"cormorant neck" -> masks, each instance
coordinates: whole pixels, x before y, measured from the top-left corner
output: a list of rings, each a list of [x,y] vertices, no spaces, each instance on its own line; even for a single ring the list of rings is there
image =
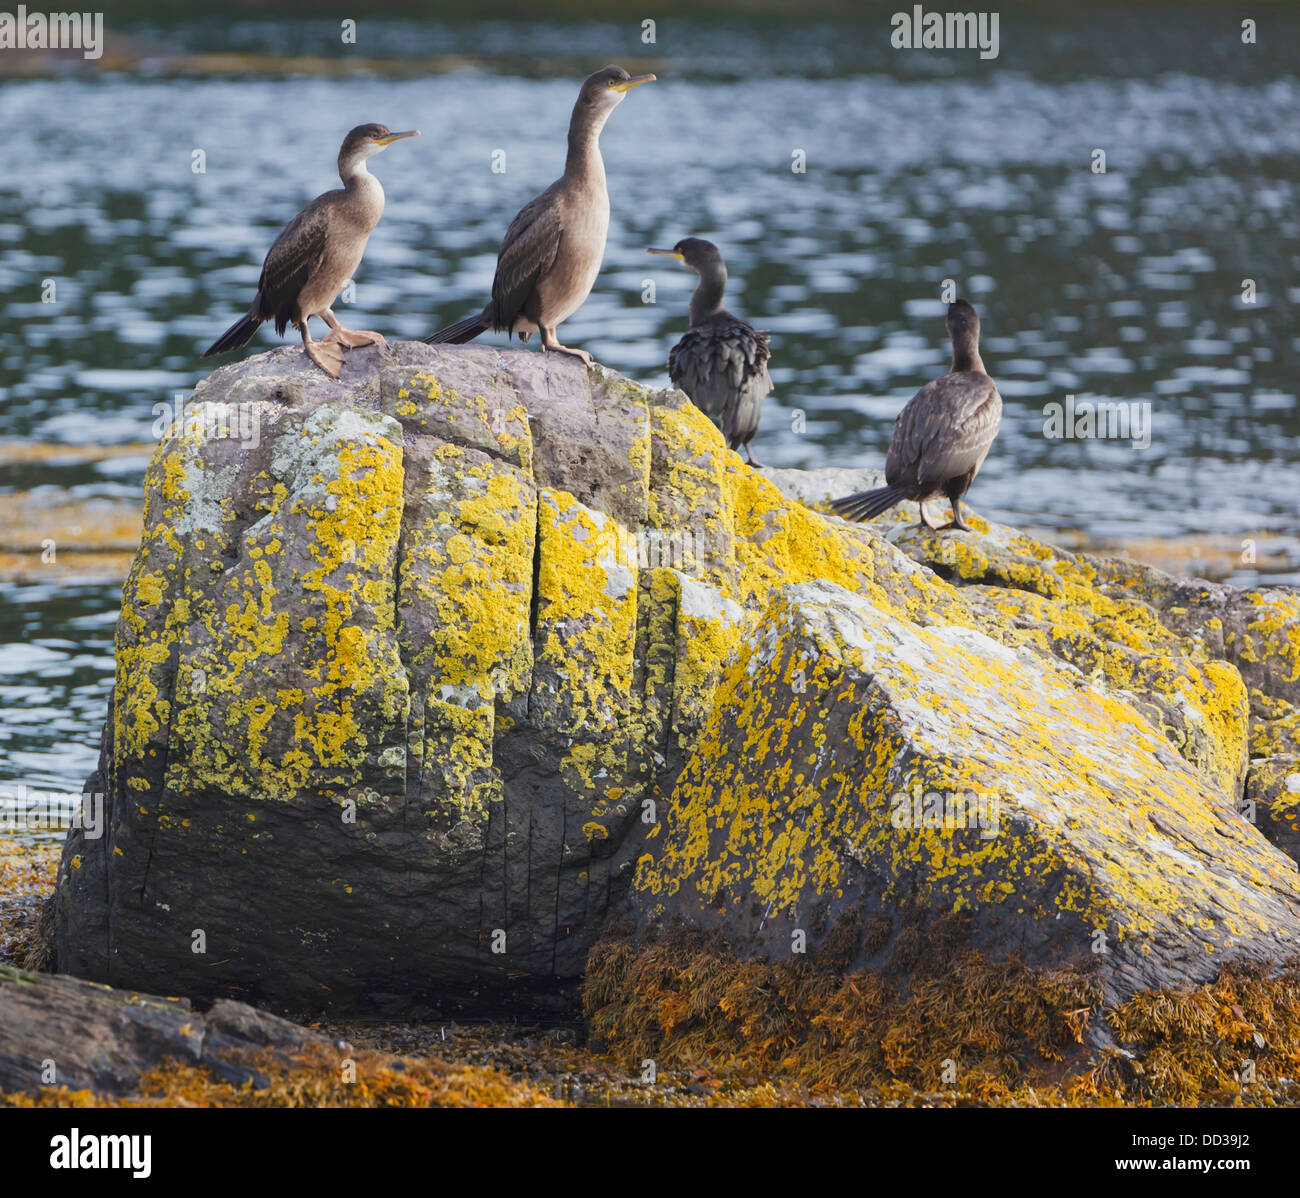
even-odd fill
[[[365,185],[369,181],[378,181],[370,174],[364,157],[356,157],[347,159],[339,159],[339,175],[346,188],[352,190],[359,186]]]
[[[973,338],[969,338],[953,343],[952,372],[977,371],[985,374],[985,369],[979,352],[978,341]]]
[[[568,150],[565,169],[566,177],[580,179],[592,177],[604,180],[604,168],[599,149],[599,135],[612,109],[599,111],[583,105],[580,101],[574,108],[568,132]]]
[[[724,264],[720,262],[708,265],[699,272],[699,282],[691,300],[689,316],[691,325],[695,326],[721,310],[728,275]]]

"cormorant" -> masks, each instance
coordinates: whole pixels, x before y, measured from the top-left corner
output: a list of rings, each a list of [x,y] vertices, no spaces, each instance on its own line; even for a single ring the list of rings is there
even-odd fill
[[[382,215],[385,194],[378,180],[366,169],[366,160],[397,140],[420,135],[417,131],[393,133],[385,126],[371,123],[358,126],[348,133],[338,155],[338,169],[344,187],[318,196],[281,231],[265,258],[256,296],[248,312],[203,353],[204,358],[240,348],[251,339],[262,322],[274,320],[278,335],[291,323],[301,332],[304,351],[328,376],[339,378],[343,360],[341,345],[351,347],[386,342],[378,332],[343,329],[329,307],[360,264],[369,237]],[[331,330],[320,343],[312,340],[307,323],[313,315],[323,319]]]
[[[953,348],[952,370],[923,387],[908,403],[897,417],[886,465],[884,487],[833,500],[831,506],[841,517],[857,521],[876,516],[902,499],[919,501],[921,526],[934,530],[925,513],[924,500],[945,493],[952,504],[953,521],[941,527],[971,531],[961,516],[960,501],[979,470],[998,431],[1003,403],[993,380],[986,373],[979,352],[979,318],[970,303],[960,299],[948,306],[947,325]]]
[[[591,75],[583,84],[570,121],[565,174],[517,213],[501,243],[490,303],[481,311],[425,338],[426,343],[464,344],[488,329],[516,334],[525,342],[531,333],[540,331],[542,348],[572,354],[591,364],[590,353],[562,345],[557,339],[556,328],[577,310],[588,296],[602,264],[609,221],[609,204],[604,167],[598,144],[599,134],[611,112],[631,88],[656,79],[652,73],[633,77],[621,67],[609,66]]]
[[[722,305],[728,273],[718,248],[709,241],[691,237],[679,241],[671,250],[650,249],[646,252],[676,258],[696,273],[700,279],[689,306],[690,329],[669,353],[670,380],[709,416],[721,416],[722,429],[730,449],[737,450],[743,446],[749,465],[762,466],[753,459],[748,445],[759,427],[762,402],[773,386],[767,367],[769,334],[755,330],[749,323],[727,311]]]

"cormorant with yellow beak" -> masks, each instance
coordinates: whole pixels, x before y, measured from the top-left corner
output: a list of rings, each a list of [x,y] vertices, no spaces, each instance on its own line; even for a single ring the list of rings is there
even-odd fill
[[[425,338],[426,343],[464,344],[488,329],[516,334],[524,341],[540,330],[542,349],[572,354],[590,365],[590,353],[560,344],[556,328],[580,307],[592,289],[603,260],[610,213],[603,160],[599,148],[599,135],[608,117],[630,89],[657,78],[652,74],[633,77],[621,67],[609,66],[590,76],[583,84],[571,117],[564,175],[517,213],[501,243],[490,301],[481,311]]]
[[[385,199],[381,184],[366,168],[366,160],[400,139],[418,136],[418,131],[393,133],[381,124],[364,124],[349,131],[338,154],[338,169],[344,187],[318,196],[283,229],[267,254],[250,311],[203,353],[203,358],[237,349],[248,343],[262,323],[273,319],[279,335],[292,323],[302,335],[304,352],[331,378],[340,377],[343,359],[341,346],[354,347],[385,341],[376,332],[343,329],[330,307],[359,265],[370,235],[382,215]],[[324,320],[331,330],[321,342],[313,342],[307,323],[313,315]]]

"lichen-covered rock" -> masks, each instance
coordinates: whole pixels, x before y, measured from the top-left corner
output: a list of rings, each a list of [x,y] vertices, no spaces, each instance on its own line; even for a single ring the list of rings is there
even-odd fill
[[[678,781],[667,820],[654,834],[636,879],[637,904],[644,927],[678,920],[723,933],[740,956],[778,959],[814,950],[848,916],[854,933],[845,966],[883,968],[894,959],[904,932],[916,933],[916,909],[933,919],[969,912],[970,944],[994,960],[1019,954],[1045,967],[1095,962],[1107,997],[1213,977],[1226,962],[1286,960],[1300,937],[1300,870],[1224,802],[1213,778],[1182,757],[1137,706],[1074,667],[999,643],[981,631],[954,625],[922,627],[895,619],[836,585],[816,582],[782,590],[726,673],[706,735]]]
[[[774,951],[771,928],[851,911],[878,930],[899,904],[969,907],[987,948],[1064,959],[1101,927],[1115,956],[1113,986],[1204,974],[1206,959],[1268,956],[1292,927],[1295,866],[1240,817],[1248,760],[1296,752],[1296,597],[1181,584],[1131,565],[1076,558],[977,519],[978,533],[914,537],[898,521],[855,527],[814,510],[827,494],[854,488],[853,472],[762,472],[746,467],[680,392],[652,392],[562,355],[404,344],[351,351],[339,383],[288,349],[217,370],[159,446],[148,471],[143,542],[123,591],[115,691],[92,790],[106,794],[110,822],[102,839],[74,829],[64,849],[55,904],[59,969],[145,990],[254,999],[301,1011],[527,1013],[567,1003],[607,915],[626,911],[638,860],[637,906],[646,921],[672,913],[721,927],[740,953]],[[919,834],[908,855],[885,851],[881,786],[964,782],[999,795],[1017,840],[982,840],[947,861]],[[1172,954],[1166,975],[1144,962],[1142,947]]]
[[[870,527],[919,562],[961,587],[961,594],[977,612],[979,625],[1006,644],[1029,647],[1067,662],[1138,705],[1189,761],[1205,770],[1230,808],[1239,806],[1248,757],[1258,753],[1247,737],[1252,725],[1252,701],[1260,692],[1248,693],[1236,657],[1224,652],[1220,621],[1212,616],[1203,622],[1187,617],[1191,606],[1249,606],[1250,594],[1233,588],[1173,579],[1138,563],[1080,556],[1040,543],[1012,528],[979,521],[980,537],[956,537],[920,529],[911,503],[900,505]],[[874,484],[874,478],[835,480],[836,471],[798,472],[773,472],[774,481],[789,495],[820,508],[833,495]],[[1290,629],[1300,636],[1300,609],[1293,594],[1277,591],[1277,603],[1289,606]],[[1293,645],[1280,637],[1292,659],[1300,661],[1300,640]],[[1288,711],[1295,697],[1287,690],[1276,695]]]

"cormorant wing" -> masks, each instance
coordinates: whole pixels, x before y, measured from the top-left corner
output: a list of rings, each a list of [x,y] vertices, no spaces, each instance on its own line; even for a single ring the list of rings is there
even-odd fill
[[[563,234],[562,215],[553,198],[555,184],[520,210],[512,222],[502,242],[492,289],[497,330],[509,330],[531,296],[539,280],[555,261]]]
[[[319,263],[325,251],[329,224],[328,211],[331,192],[313,201],[284,227],[267,253],[259,281],[259,315],[264,319],[275,318],[277,331],[282,333],[292,314],[292,309],[303,287]]]
[[[999,427],[1002,405],[993,379],[979,371],[950,372],[926,385],[904,408],[897,419],[886,466],[886,481],[892,485],[920,484],[931,487],[961,476],[980,464]]]
[[[757,331],[747,322],[723,312],[690,329],[672,349],[669,356],[669,376],[674,385],[685,392],[702,411],[712,416],[735,414],[739,408],[760,404],[773,385],[766,365],[770,357],[769,334]]]

